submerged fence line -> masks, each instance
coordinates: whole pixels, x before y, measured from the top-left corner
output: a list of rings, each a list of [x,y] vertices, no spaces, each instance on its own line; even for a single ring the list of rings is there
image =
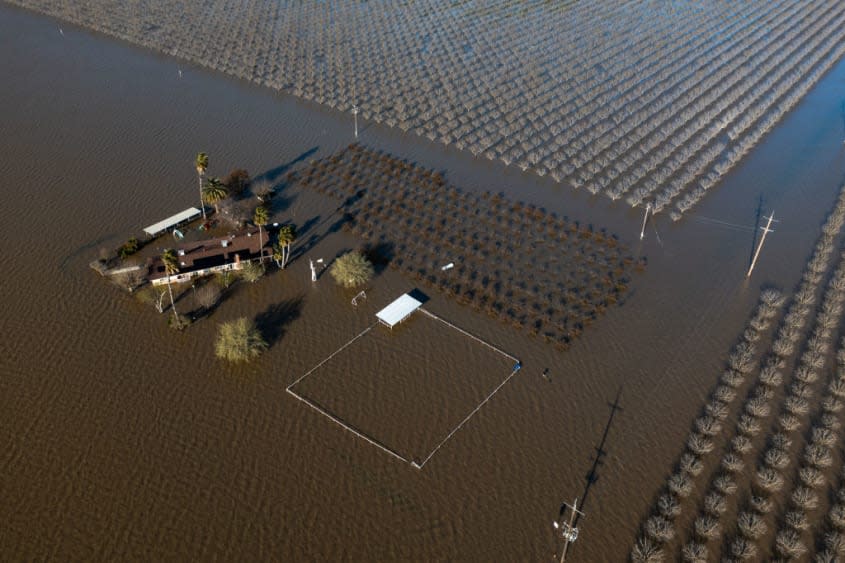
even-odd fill
[[[423,461],[420,465],[415,462],[411,462],[411,465],[420,470],[447,441],[489,401],[520,369],[516,368],[509,374],[507,378],[503,381],[468,415],[441,441]]]
[[[287,392],[328,418],[348,431],[394,457],[408,464],[408,460],[396,452],[374,438],[369,437],[346,423],[312,401],[292,391],[288,387]]]
[[[319,368],[358,339],[363,336],[373,328],[376,324],[376,322],[365,329],[334,352],[322,361],[286,387],[288,391],[306,377]]]
[[[474,335],[444,319],[430,312],[423,308],[418,309],[430,317],[443,323],[471,338],[515,362],[519,361],[517,358],[495,346]]]
[[[437,452],[446,443],[521,369],[520,361],[510,354],[442,318],[424,309],[418,309],[429,317],[446,325],[499,354],[515,362],[514,366],[510,374],[490,393],[456,426],[440,441],[422,462],[418,464],[415,460],[410,461],[383,443],[357,429],[306,397],[295,392],[292,388],[375,327],[377,323],[370,325],[304,374],[287,386],[286,392],[315,410],[330,420],[356,436],[375,446],[389,455],[406,463],[410,463],[415,469],[421,469]]]

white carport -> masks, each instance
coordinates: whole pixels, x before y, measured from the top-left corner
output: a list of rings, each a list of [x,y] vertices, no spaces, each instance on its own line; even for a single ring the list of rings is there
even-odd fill
[[[404,294],[377,313],[376,315],[380,322],[392,329],[395,325],[400,323],[406,319],[423,304],[409,294]]]
[[[194,207],[192,207],[163,220],[146,228],[145,227],[144,232],[153,237],[159,234],[183,223],[192,220],[201,214],[201,210]]]

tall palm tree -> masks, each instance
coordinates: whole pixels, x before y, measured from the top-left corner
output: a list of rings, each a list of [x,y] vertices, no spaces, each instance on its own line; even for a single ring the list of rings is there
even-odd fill
[[[297,234],[295,225],[289,224],[281,227],[279,231],[277,244],[281,261],[280,267],[283,269],[287,264],[290,254],[290,248],[293,242],[295,242]]]
[[[263,206],[258,206],[255,210],[253,220],[254,224],[259,227],[259,240],[260,244],[259,248],[260,256],[260,261],[263,261],[264,254],[263,243],[263,232],[262,227],[268,223],[269,219],[269,214],[267,208]]]
[[[201,201],[201,208],[204,222],[206,220],[206,216],[204,207],[203,186],[203,177],[208,167],[208,154],[201,152],[197,154],[195,161],[195,165],[198,176]]]
[[[167,277],[167,284],[172,308],[174,315],[174,321],[178,326],[179,320],[172,291],[170,276],[179,272],[179,261],[176,252],[172,249],[167,249],[162,254],[161,259],[164,266]]]
[[[213,204],[215,208],[215,213],[219,215],[219,202],[226,198],[228,195],[228,190],[225,185],[221,182],[219,178],[213,177],[209,177],[202,190],[202,194],[204,201]]]

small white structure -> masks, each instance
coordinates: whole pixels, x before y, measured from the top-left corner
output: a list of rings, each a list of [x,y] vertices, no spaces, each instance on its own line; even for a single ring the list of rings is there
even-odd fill
[[[145,227],[144,232],[153,237],[157,236],[173,227],[177,226],[185,222],[190,221],[200,216],[202,210],[192,207],[163,220],[146,228]]]
[[[379,321],[392,329],[395,325],[400,323],[406,319],[423,304],[423,303],[407,294],[404,294],[377,313],[376,314]]]

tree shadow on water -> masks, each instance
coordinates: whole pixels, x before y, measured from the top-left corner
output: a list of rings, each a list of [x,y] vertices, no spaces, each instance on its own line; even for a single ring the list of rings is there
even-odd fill
[[[320,146],[315,146],[304,152],[292,160],[288,162],[266,171],[259,175],[253,178],[253,182],[265,182],[269,184],[275,184],[280,177],[296,164],[305,160],[317,152]]]
[[[303,300],[303,296],[298,296],[269,306],[268,308],[257,315],[255,319],[255,323],[265,339],[269,347],[273,346],[283,337],[285,330],[285,326],[300,316]]]

